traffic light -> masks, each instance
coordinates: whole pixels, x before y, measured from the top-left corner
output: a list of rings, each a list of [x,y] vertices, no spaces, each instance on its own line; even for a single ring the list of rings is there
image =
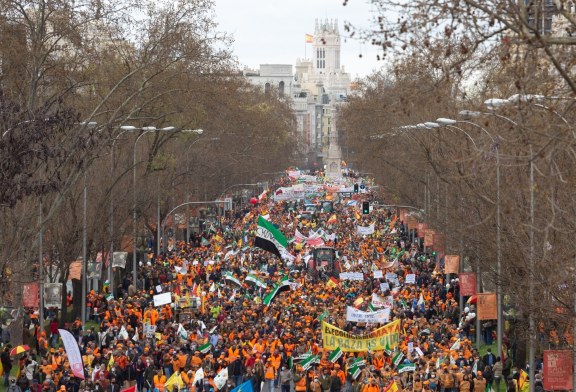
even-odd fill
[[[358,184],[354,184],[354,193],[358,193],[359,191],[359,186]]]
[[[363,214],[369,214],[370,210],[369,207],[369,203],[368,201],[364,201],[362,204],[362,208]]]

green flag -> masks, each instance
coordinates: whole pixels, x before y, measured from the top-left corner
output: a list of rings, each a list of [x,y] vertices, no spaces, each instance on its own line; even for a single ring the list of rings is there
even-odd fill
[[[342,349],[341,351],[340,347],[338,347],[330,354],[329,359],[332,363],[334,363],[338,361],[338,360],[343,354]]]
[[[358,367],[351,367],[349,370],[349,374],[354,378],[352,379],[356,379],[359,375],[361,371],[360,370]]]
[[[256,284],[256,286],[266,289],[268,285],[261,280],[252,272],[250,273],[249,273],[245,280],[248,281],[252,282]]]
[[[264,305],[269,306],[272,301],[276,295],[283,287],[291,285],[290,284],[290,283],[287,276],[284,276],[280,281],[275,284],[272,290],[269,294],[265,296],[263,301]]]
[[[397,369],[399,374],[403,373],[404,372],[412,372],[416,370],[416,365],[415,363],[412,363],[408,364],[400,364]]]
[[[393,357],[392,359],[392,363],[396,366],[399,366],[401,363],[404,356],[402,353],[403,352],[398,351]]]
[[[240,280],[233,276],[232,272],[231,272],[228,271],[223,274],[224,279],[229,280],[233,282],[242,287],[242,282],[241,284]]]
[[[211,345],[209,341],[208,343],[207,343],[203,345],[198,347],[198,350],[202,353],[208,353],[211,349]]]
[[[320,357],[317,355],[310,355],[309,357],[305,359],[301,362],[301,366],[302,366],[304,370],[308,370],[314,363],[319,363],[320,361]]]
[[[326,310],[320,314],[317,318],[320,322],[321,321],[326,318],[329,314],[328,310]]]
[[[283,254],[287,254],[288,241],[281,231],[276,228],[273,224],[265,219],[261,216],[259,216],[256,237],[254,244],[257,247],[261,248],[274,254],[281,258]]]

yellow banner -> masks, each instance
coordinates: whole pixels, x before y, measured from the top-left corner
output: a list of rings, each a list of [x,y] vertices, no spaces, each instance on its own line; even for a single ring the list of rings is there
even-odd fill
[[[400,324],[400,320],[396,320],[365,335],[355,335],[342,330],[322,321],[322,330],[323,348],[330,350],[334,350],[339,347],[344,352],[364,352],[369,350],[374,351],[378,351],[386,349],[393,349],[399,344]]]

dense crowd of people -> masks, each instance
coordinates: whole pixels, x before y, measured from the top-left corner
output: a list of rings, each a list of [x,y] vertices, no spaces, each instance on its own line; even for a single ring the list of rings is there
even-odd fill
[[[88,293],[89,316],[98,326],[85,329],[78,319],[69,328],[79,344],[85,371],[85,380],[73,376],[64,350],[57,341],[57,327],[37,332],[35,350],[38,356],[30,353],[11,358],[8,345],[1,353],[6,387],[26,391],[117,391],[134,386],[140,391],[162,391],[228,392],[248,382],[254,392],[290,391],[334,392],[423,391],[462,392],[519,391],[521,372],[506,353],[481,355],[473,346],[474,305],[460,308],[457,276],[444,275],[442,262],[426,253],[420,241],[411,242],[406,226],[393,211],[373,208],[368,215],[358,210],[362,200],[371,200],[370,192],[351,198],[331,196],[327,189],[352,185],[353,178],[344,178],[342,183],[320,183],[310,201],[315,203],[332,198],[332,209],[303,213],[305,202],[274,201],[274,188],[256,204],[236,210],[187,242],[175,243],[168,252],[151,258],[138,269],[138,282],[132,282],[130,273],[113,290],[109,287]],[[389,321],[400,320],[401,329],[398,344],[389,350],[346,352],[335,361],[329,359],[333,351],[324,349],[321,326],[323,321],[355,335],[364,335],[383,325],[347,321],[346,308],[351,306],[364,311],[373,311],[372,296],[391,299]],[[258,216],[265,216],[290,239],[297,231],[304,236],[321,232],[325,246],[335,248],[339,270],[310,270],[309,261],[314,248],[299,241],[290,242],[289,249],[293,259],[281,258],[254,246]],[[284,276],[290,280],[267,304],[265,299]],[[363,280],[340,280],[338,272],[360,272]],[[285,177],[277,181],[276,187],[297,184],[297,179]],[[369,227],[372,223],[375,229],[372,234],[358,235],[357,226]],[[155,304],[162,293],[171,293],[169,303]],[[11,381],[8,376],[11,366],[19,366],[19,374]],[[408,274],[416,274],[415,284],[404,282]],[[311,354],[319,359],[311,364],[306,363]],[[374,279],[374,271],[383,271],[383,277]],[[397,279],[387,280],[386,273],[395,273]],[[395,363],[398,352],[403,354],[402,362]],[[359,363],[360,372],[351,372],[351,368]],[[542,382],[540,372],[534,382]]]

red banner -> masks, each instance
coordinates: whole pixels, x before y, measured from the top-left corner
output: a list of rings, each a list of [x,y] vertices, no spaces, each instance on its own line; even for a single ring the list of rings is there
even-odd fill
[[[476,274],[472,272],[465,273],[460,273],[458,277],[459,277],[460,292],[462,296],[471,296],[476,294]]]
[[[444,234],[442,233],[437,233],[433,234],[433,243],[432,247],[433,251],[440,253],[439,254],[440,258],[444,257],[445,253],[445,248],[446,238]]]
[[[566,350],[544,350],[543,360],[544,374],[544,390],[571,390],[573,382],[573,366],[572,351]]]
[[[435,231],[431,229],[426,229],[426,231],[424,235],[424,246],[429,247],[433,246],[434,242],[434,237]]]
[[[479,320],[497,320],[497,298],[496,293],[477,293],[477,316]]]
[[[455,274],[459,273],[459,256],[457,255],[446,255],[444,259],[444,263],[445,267],[444,270],[445,274]]]
[[[30,283],[26,283],[23,285],[22,298],[23,306],[25,307],[38,308],[39,304],[39,286],[38,282],[34,282]]]
[[[418,223],[418,228],[417,226],[418,232],[419,239],[420,238],[424,238],[427,230],[427,224],[425,223]]]

